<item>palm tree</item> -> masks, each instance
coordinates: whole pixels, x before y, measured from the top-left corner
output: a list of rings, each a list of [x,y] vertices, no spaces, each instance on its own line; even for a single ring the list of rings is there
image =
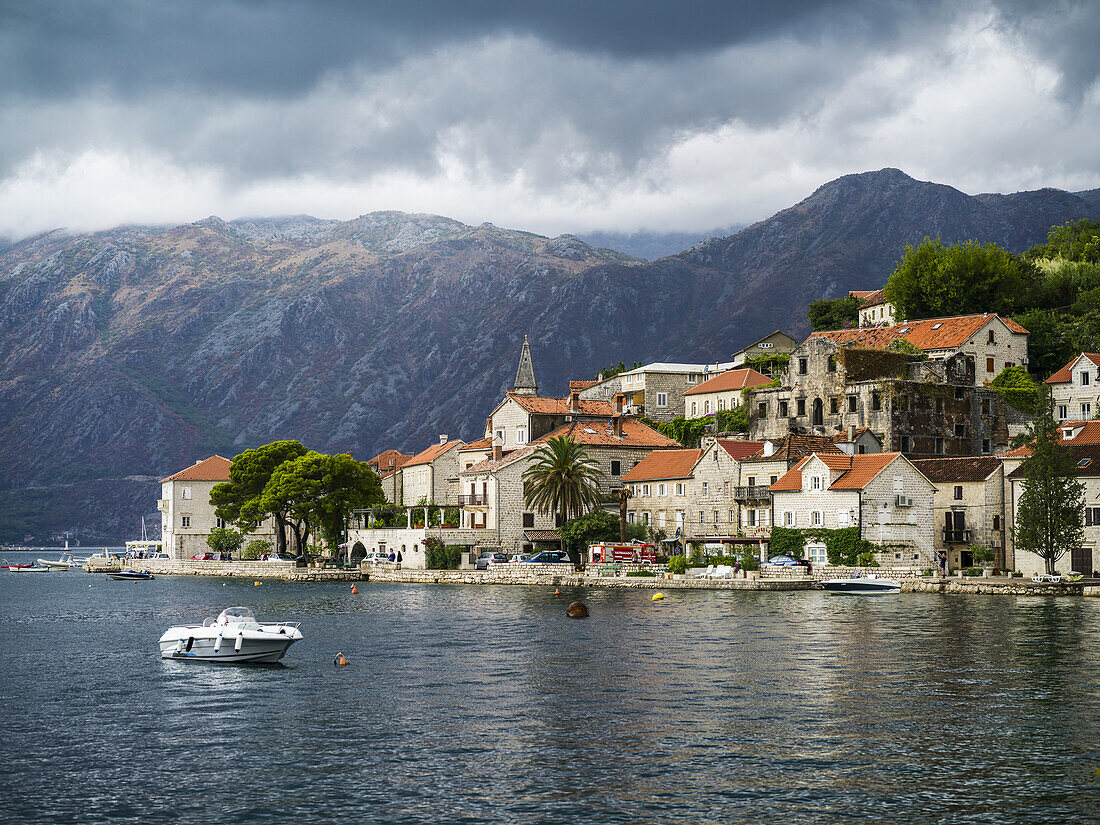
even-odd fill
[[[597,484],[604,476],[595,459],[589,457],[582,446],[568,437],[550,438],[535,455],[533,463],[523,472],[525,505],[544,513],[559,514],[562,526],[570,517],[578,517],[600,505],[601,497]],[[580,558],[573,558],[575,564]]]

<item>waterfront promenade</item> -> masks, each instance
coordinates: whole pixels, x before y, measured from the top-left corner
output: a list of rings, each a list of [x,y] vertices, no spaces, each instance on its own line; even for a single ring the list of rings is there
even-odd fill
[[[510,585],[561,587],[601,587],[638,589],[693,590],[794,591],[819,589],[822,579],[849,576],[855,568],[820,568],[810,576],[796,575],[791,568],[766,568],[762,571],[742,572],[737,578],[707,578],[703,576],[704,568],[697,568],[681,576],[674,576],[661,569],[649,570],[644,565],[592,566],[581,573],[564,565],[537,565],[517,564],[499,565],[486,570],[438,570],[402,569],[392,563],[348,569],[318,566],[298,567],[292,562],[264,562],[132,559],[126,562],[127,567],[164,576],[199,576],[244,579],[271,579],[293,582],[375,582],[415,584]],[[888,570],[880,568],[860,571],[896,578],[902,583],[902,592],[1037,595],[1100,596],[1100,580],[1092,579],[1075,582],[1041,583],[1021,578],[997,577],[926,577],[916,570]],[[88,573],[104,574],[121,569],[121,565],[96,562],[85,567]],[[655,575],[625,575],[637,571],[655,572]]]

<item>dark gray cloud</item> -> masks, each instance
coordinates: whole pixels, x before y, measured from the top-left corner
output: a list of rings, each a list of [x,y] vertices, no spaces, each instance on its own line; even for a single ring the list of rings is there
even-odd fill
[[[237,209],[315,211],[329,217],[381,207],[442,211],[469,204],[462,217],[514,224],[509,212],[548,217],[538,228],[683,229],[759,218],[835,175],[886,165],[978,190],[1039,185],[1094,186],[1100,166],[1092,134],[1100,119],[1098,0],[1049,4],[1028,0],[911,3],[865,0],[745,2],[445,2],[360,3],[331,0],[197,0],[171,3],[131,0],[0,2],[0,228],[83,222],[75,205],[95,203],[93,184],[118,186],[88,220],[170,219]],[[588,224],[561,227],[563,216],[583,213]]]

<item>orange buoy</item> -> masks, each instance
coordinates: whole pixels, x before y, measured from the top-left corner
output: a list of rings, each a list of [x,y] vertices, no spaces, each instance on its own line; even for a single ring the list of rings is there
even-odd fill
[[[351,590],[352,594],[358,594],[358,592],[359,592],[357,588],[354,584],[351,586]]]
[[[556,587],[555,591],[555,595],[560,595],[560,592]]]
[[[339,652],[334,659],[334,665],[341,667],[346,667],[349,663],[347,659],[342,652]]]

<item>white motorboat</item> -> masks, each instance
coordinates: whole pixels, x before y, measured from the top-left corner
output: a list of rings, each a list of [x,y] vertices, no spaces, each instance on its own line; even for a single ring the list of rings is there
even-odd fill
[[[291,644],[303,638],[298,623],[282,622],[278,623],[258,622],[252,610],[247,607],[228,607],[216,618],[208,618],[200,625],[184,625],[171,627],[158,639],[162,658],[234,663],[256,662],[273,663],[281,659]]]
[[[72,555],[62,555],[59,559],[53,560],[40,558],[36,559],[37,565],[53,570],[62,570],[66,571],[71,569],[76,563]]]
[[[847,578],[830,579],[822,581],[822,587],[827,591],[839,594],[862,595],[879,595],[898,594],[901,590],[901,582],[897,580],[878,576],[874,574],[862,575],[856,574]]]

